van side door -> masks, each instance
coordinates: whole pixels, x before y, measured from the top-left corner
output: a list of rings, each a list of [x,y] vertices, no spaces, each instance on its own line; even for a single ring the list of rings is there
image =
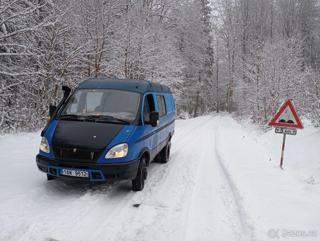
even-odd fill
[[[150,113],[154,111],[157,111],[156,106],[156,100],[154,95],[150,93],[145,95],[143,103],[142,117],[144,128],[144,135],[146,136],[150,136],[145,140],[147,141],[147,145],[151,152],[152,155],[156,150],[156,149],[158,141],[158,137],[156,133],[155,132],[158,127],[153,127],[150,123]]]
[[[160,123],[159,128],[162,130],[158,132],[158,145],[162,144],[162,145],[166,144],[164,142],[168,136],[168,128],[165,128],[165,127],[169,121],[167,114],[167,110],[165,98],[164,94],[158,94],[157,96],[158,110],[160,119]]]

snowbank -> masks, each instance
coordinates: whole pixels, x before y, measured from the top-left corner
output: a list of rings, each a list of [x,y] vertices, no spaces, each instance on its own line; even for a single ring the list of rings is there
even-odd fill
[[[230,119],[217,130],[217,149],[221,162],[229,176],[238,196],[239,205],[243,208],[243,212],[248,223],[254,227],[253,234],[257,235],[256,240],[286,239],[291,238],[295,240],[320,240],[319,226],[320,222],[320,191],[319,187],[320,173],[320,131],[312,127],[310,123],[306,124],[304,130],[298,131],[298,136],[287,136],[284,160],[284,171],[279,168],[280,153],[282,142],[282,135],[276,134],[271,130],[266,133],[259,131],[252,125],[242,126]]]

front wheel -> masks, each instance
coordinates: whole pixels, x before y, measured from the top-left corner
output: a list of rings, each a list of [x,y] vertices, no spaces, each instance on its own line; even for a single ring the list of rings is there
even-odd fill
[[[139,164],[137,175],[132,181],[132,190],[135,191],[139,191],[143,190],[145,182],[145,180],[147,177],[147,171],[146,162],[146,158],[142,157]]]

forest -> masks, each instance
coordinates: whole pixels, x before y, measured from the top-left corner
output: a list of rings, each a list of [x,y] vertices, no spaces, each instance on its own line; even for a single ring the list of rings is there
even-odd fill
[[[174,94],[179,117],[194,117],[213,112],[229,112],[241,118],[248,118],[258,125],[265,125],[283,101],[289,98],[293,100],[300,114],[313,121],[316,126],[320,124],[320,1],[314,0],[108,0],[0,0],[0,133],[38,130],[45,125],[48,115],[48,106],[59,101],[61,97],[61,85],[67,85],[74,88],[83,80],[89,77],[107,76],[112,78],[145,79],[165,84],[171,87]]]

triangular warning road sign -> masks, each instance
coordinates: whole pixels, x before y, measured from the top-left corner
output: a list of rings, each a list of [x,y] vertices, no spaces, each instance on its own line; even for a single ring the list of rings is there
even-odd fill
[[[302,129],[303,127],[302,123],[300,119],[297,114],[293,104],[291,100],[287,100],[281,107],[269,124],[271,126],[289,128],[295,128]]]

